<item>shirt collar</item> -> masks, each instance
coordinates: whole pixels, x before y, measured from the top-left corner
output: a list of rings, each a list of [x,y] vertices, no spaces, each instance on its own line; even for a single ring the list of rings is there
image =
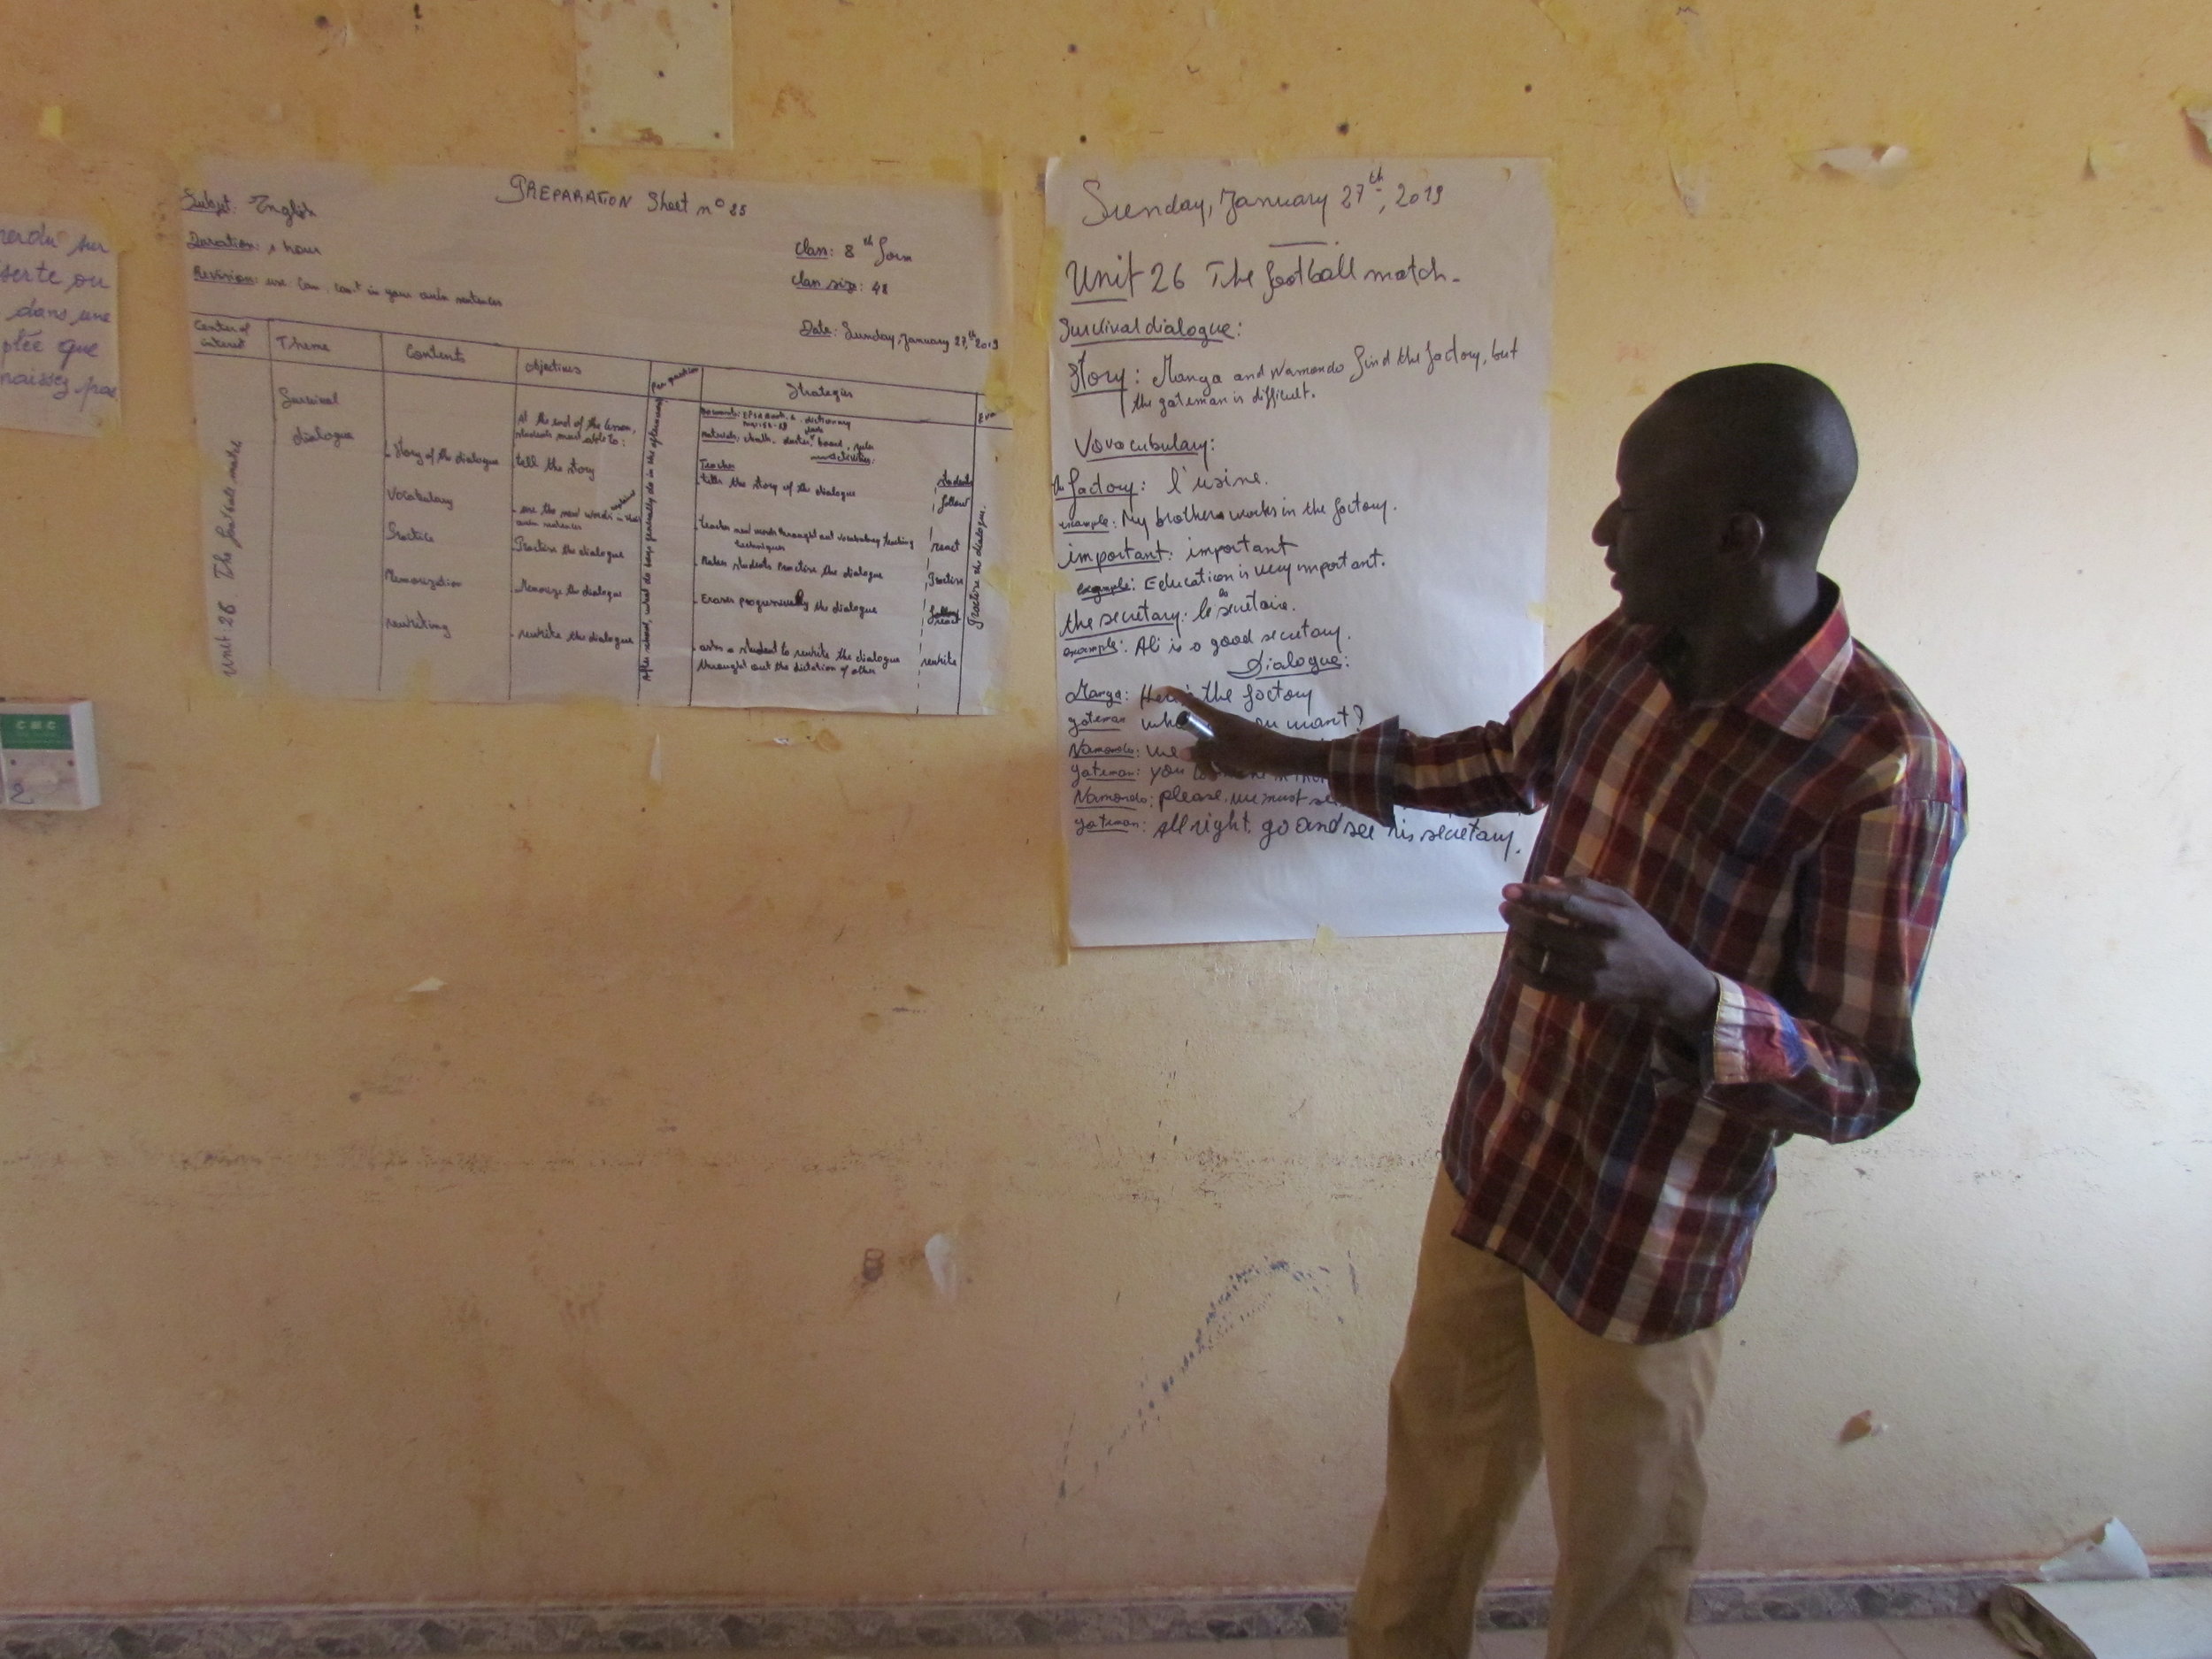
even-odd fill
[[[1834,697],[1855,654],[1852,637],[1839,588],[1823,576],[1817,580],[1827,612],[1816,630],[1793,656],[1767,676],[1740,688],[1725,701],[1747,715],[1795,739],[1810,740],[1825,723]],[[1678,648],[1679,642],[1671,635],[1663,637],[1652,654],[1662,660],[1671,647]]]

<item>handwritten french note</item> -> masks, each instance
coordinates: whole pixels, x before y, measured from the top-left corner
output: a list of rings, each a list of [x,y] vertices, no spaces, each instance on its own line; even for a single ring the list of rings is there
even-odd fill
[[[120,419],[119,373],[117,354],[117,269],[115,255],[98,227],[67,219],[0,216],[0,426],[74,435],[92,435]]]
[[[998,341],[997,222],[979,195],[637,179],[616,186],[568,174],[213,163],[181,198],[201,448],[211,651],[219,674],[318,695],[502,701],[594,695],[657,705],[757,705],[917,713],[981,713],[996,675],[1002,607],[985,572],[998,558],[997,470],[1008,425],[984,394]]]
[[[1529,823],[1408,813],[1390,830],[1333,804],[1319,781],[1197,779],[1151,689],[1176,684],[1233,711],[1309,737],[1340,736],[1391,714],[1432,733],[1502,717],[1538,677],[1547,481],[1551,219],[1540,162],[1396,159],[1387,162],[1055,164],[1048,179],[1048,216],[1060,238],[1052,386],[1055,549],[1064,583],[1056,626],[1073,938],[1086,946],[1173,942],[1496,930],[1498,888],[1525,864]]]

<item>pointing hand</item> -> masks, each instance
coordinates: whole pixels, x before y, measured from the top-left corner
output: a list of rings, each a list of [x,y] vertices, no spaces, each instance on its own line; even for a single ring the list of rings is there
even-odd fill
[[[1181,705],[1173,721],[1197,739],[1187,755],[1201,779],[1259,776],[1326,776],[1326,744],[1290,736],[1208,703],[1177,687],[1161,687],[1156,694],[1160,700]]]

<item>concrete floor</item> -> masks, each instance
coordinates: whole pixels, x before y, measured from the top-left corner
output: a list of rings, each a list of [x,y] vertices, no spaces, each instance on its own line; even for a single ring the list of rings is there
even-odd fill
[[[1761,1623],[1694,1627],[1680,1659],[2021,1659],[1978,1618],[1947,1618],[1812,1623]],[[780,1655],[780,1659],[1347,1659],[1342,1639],[1081,1645],[1042,1647],[849,1649]],[[1487,1633],[1479,1638],[1471,1659],[1545,1659],[1543,1632]]]
[[[1978,1618],[1856,1621],[1828,1624],[1762,1623],[1693,1627],[1682,1659],[2005,1659],[2020,1657]],[[1341,1639],[1222,1644],[1210,1642],[1059,1647],[1056,1659],[1225,1659],[1225,1647],[1251,1659],[1344,1659],[1345,1646]],[[1541,1632],[1486,1633],[1479,1639],[1474,1659],[1544,1659],[1544,1636]],[[1261,1646],[1272,1650],[1265,1655],[1248,1652]]]

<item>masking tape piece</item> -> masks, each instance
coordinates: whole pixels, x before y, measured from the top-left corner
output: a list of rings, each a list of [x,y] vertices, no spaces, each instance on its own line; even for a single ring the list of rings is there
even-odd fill
[[[735,103],[731,0],[576,0],[578,125],[580,142],[590,145],[646,145],[676,149],[726,150],[733,148]]]

